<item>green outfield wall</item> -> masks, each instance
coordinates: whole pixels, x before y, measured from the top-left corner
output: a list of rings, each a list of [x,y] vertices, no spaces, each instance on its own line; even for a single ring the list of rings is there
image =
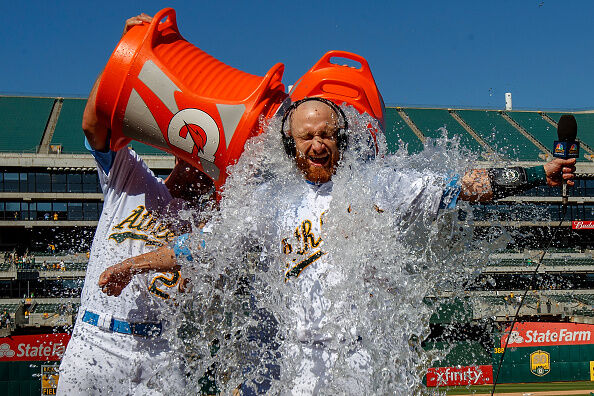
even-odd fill
[[[21,361],[15,362],[0,362],[0,394],[14,396],[47,395],[55,395],[57,380],[57,370],[58,366],[57,362]]]

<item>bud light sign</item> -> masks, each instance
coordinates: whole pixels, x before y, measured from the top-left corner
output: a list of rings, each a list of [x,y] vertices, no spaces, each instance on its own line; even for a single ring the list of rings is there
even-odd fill
[[[572,221],[572,229],[579,230],[585,230],[587,229],[594,230],[594,221]]]

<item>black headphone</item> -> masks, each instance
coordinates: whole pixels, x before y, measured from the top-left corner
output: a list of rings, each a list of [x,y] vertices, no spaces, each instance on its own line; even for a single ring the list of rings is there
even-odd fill
[[[285,131],[285,124],[290,115],[298,106],[307,101],[318,101],[326,104],[334,111],[339,118],[342,118],[342,123],[339,122],[337,134],[337,144],[338,148],[341,153],[347,148],[348,142],[348,134],[347,136],[348,122],[343,110],[333,102],[327,99],[319,97],[308,97],[295,102],[288,107],[283,116],[280,132],[285,151],[290,158],[295,158],[296,154],[296,145],[293,137],[286,134]]]

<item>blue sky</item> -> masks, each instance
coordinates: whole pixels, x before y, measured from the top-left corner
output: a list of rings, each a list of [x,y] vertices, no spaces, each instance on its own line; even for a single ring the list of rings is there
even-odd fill
[[[594,70],[594,1],[517,0],[513,1],[306,1],[275,2],[269,1],[122,1],[84,2],[67,0],[52,2],[41,1],[5,2],[2,7],[4,36],[0,44],[3,56],[0,66],[0,94],[86,96],[95,78],[106,62],[120,36],[125,19],[142,11],[152,14],[168,6],[176,9],[179,28],[186,39],[227,64],[253,74],[263,75],[276,61],[286,64],[284,83],[290,84],[306,71],[328,50],[339,49],[354,52],[367,58],[387,105],[462,106],[500,108],[504,107],[504,92],[512,91],[514,108],[541,109],[594,109],[594,84],[591,75]]]

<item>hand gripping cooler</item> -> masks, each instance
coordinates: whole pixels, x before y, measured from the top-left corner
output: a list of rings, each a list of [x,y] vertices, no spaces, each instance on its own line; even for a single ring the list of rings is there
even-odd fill
[[[211,177],[219,190],[224,183],[227,166],[237,161],[242,152],[246,140],[260,131],[260,121],[273,116],[287,95],[281,82],[284,67],[280,62],[272,67],[264,77],[255,76],[226,65],[183,39],[176,24],[175,11],[168,7],[156,14],[151,24],[144,24],[134,27],[123,37],[110,58],[103,73],[97,93],[96,106],[97,114],[106,124],[111,126],[111,149],[115,151],[124,147],[133,139],[171,153],[187,161]]]

